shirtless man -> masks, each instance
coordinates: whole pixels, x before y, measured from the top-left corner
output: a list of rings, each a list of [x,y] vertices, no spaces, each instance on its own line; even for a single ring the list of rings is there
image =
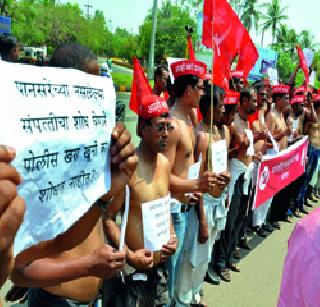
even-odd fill
[[[252,160],[253,150],[248,152],[249,146],[253,147],[253,135],[250,135],[249,124],[247,118],[248,114],[252,114],[254,110],[251,93],[246,89],[240,93],[240,100],[239,113],[235,114],[234,124],[231,128],[231,144],[230,159],[231,157],[230,167],[231,179],[228,190],[228,197],[230,206],[227,218],[225,230],[221,232],[220,242],[216,249],[217,253],[216,266],[217,272],[223,281],[229,282],[231,281],[229,269],[236,272],[241,272],[231,259],[235,251],[241,229],[243,225],[248,206],[249,196],[249,186],[253,167]],[[242,245],[246,245],[245,238]],[[249,137],[251,137],[251,142]]]
[[[185,236],[185,230],[188,220],[188,214],[190,210],[189,203],[190,196],[185,193],[206,192],[213,187],[215,179],[212,173],[206,172],[197,179],[188,179],[188,170],[194,163],[195,134],[194,127],[190,119],[190,112],[192,108],[198,107],[200,99],[203,94],[203,81],[206,71],[206,66],[203,62],[186,60],[173,63],[171,67],[175,79],[174,86],[174,90],[176,99],[174,105],[171,110],[172,124],[174,128],[169,137],[166,155],[169,161],[171,170],[170,185],[170,189],[172,198],[171,209],[172,217],[178,242],[177,250],[174,256],[169,259],[169,288],[170,298],[173,298],[173,291],[175,287],[177,273],[178,275],[180,258]]]
[[[169,97],[167,90],[167,83],[169,78],[169,74],[168,69],[165,65],[159,65],[156,69],[154,73],[154,82],[153,93],[159,96],[164,98],[167,101]]]
[[[226,196],[225,189],[230,179],[229,173],[225,170],[217,175],[217,182],[209,193],[203,193],[203,202],[204,212],[198,212],[195,208],[191,208],[189,215],[189,226],[186,233],[186,239],[185,243],[188,248],[185,248],[182,254],[180,272],[178,277],[177,286],[178,299],[177,306],[184,305],[188,305],[194,303],[198,304],[202,303],[199,293],[211,259],[212,250],[219,231],[224,229],[226,213],[226,208],[225,204]],[[202,165],[200,173],[204,173],[208,170],[218,172],[212,168],[212,159],[208,157],[209,139],[209,134],[211,122],[211,90],[208,88],[205,95],[201,97],[200,106],[200,110],[204,120],[199,124],[197,134],[197,143],[195,155],[196,162],[202,154]],[[226,126],[221,125],[221,117],[224,110],[223,102],[217,97],[217,93],[213,93],[213,125],[212,144],[224,142],[225,148],[225,163],[227,160],[227,149],[230,142],[228,130]],[[203,228],[203,224],[208,230],[203,232],[197,230]]]
[[[286,85],[281,84],[279,85],[275,85],[272,90],[273,96],[273,101],[275,105],[274,109],[269,112],[266,119],[267,128],[270,132],[275,140],[278,144],[279,150],[287,149],[288,145],[288,137],[291,133],[291,129],[287,127],[283,114],[284,111],[288,105],[286,104],[285,96],[289,94],[290,87]],[[273,227],[280,229],[279,220],[287,220],[287,214],[290,203],[289,202],[288,191],[284,188],[274,196],[271,206],[270,217],[271,222]]]
[[[14,149],[0,145],[0,289],[3,284],[10,273],[14,263],[13,252],[13,244],[16,233],[23,220],[25,208],[24,202],[17,194],[17,187],[21,182],[20,176],[14,167],[9,164],[15,158],[15,153]],[[0,299],[0,306],[1,304],[1,297]]]
[[[135,269],[135,272],[127,276],[124,291],[116,290],[116,295],[105,302],[109,306],[147,306],[162,306],[169,303],[167,284],[167,275],[164,263],[176,250],[176,238],[170,216],[167,222],[171,232],[171,239],[163,244],[162,250],[151,252],[144,247],[144,236],[142,212],[142,204],[152,201],[162,199],[168,196],[170,181],[170,165],[164,154],[166,148],[168,135],[172,131],[166,100],[155,95],[147,95],[143,99],[139,114],[138,131],[141,141],[136,151],[139,161],[137,169],[129,183],[130,193],[130,208],[125,240],[128,264]],[[107,208],[105,225],[107,238],[111,241],[114,246],[118,246],[120,241],[120,231],[116,223],[116,215],[122,210],[125,195],[122,193],[113,199],[111,205]],[[142,273],[146,276],[145,283],[140,279],[136,279]],[[109,283],[114,284],[114,280]]]
[[[320,109],[320,95],[318,94],[314,96],[313,102],[311,108],[309,106],[309,110],[314,111],[314,116],[312,116],[312,120],[305,121],[304,129],[308,134],[309,138],[308,157],[308,162],[306,168],[305,175],[306,177],[299,195],[299,200],[302,204],[302,201],[310,197],[311,193],[311,186],[310,184],[315,170],[316,170],[320,153],[320,127],[319,129],[320,123],[320,115],[319,117]],[[307,200],[305,203],[307,204]]]
[[[91,302],[97,297],[102,278],[109,278],[115,275],[118,270],[124,267],[125,251],[115,252],[111,246],[104,244],[104,239],[100,217],[101,213],[100,205],[105,207],[110,199],[116,195],[122,190],[136,168],[137,159],[134,155],[133,144],[129,144],[131,135],[120,126],[113,133],[114,144],[111,149],[112,160],[111,169],[111,190],[97,201],[98,206],[93,206],[86,215],[67,232],[69,240],[63,241],[64,235],[54,240],[41,243],[18,255],[12,277],[13,282],[21,286],[30,287],[28,298],[30,306],[55,306],[60,303],[65,306],[86,305]],[[58,66],[71,65],[75,67],[84,69],[89,72],[99,73],[99,67],[95,57],[88,49],[72,44],[68,44],[58,48],[52,58]],[[58,244],[70,244],[66,247]],[[68,64],[63,61],[68,58]],[[48,254],[48,250],[53,252]]]
[[[267,90],[262,79],[261,81],[255,84],[254,86],[257,93],[257,105],[258,119],[252,123],[252,129],[254,137],[254,150],[255,154],[261,153],[263,155],[267,153],[267,149],[272,148],[272,144],[268,142],[268,137],[266,124],[265,117],[265,112],[267,108]],[[252,224],[257,234],[262,237],[266,237],[267,235],[266,231],[272,232],[272,227],[266,224],[266,219],[268,210],[271,204],[272,198],[253,211]],[[257,160],[253,173],[253,185],[255,190],[256,177],[259,164]]]
[[[231,75],[232,79],[230,81],[231,85],[230,88],[240,93],[244,87],[244,72],[242,71],[237,70],[233,70],[232,72],[231,70]]]

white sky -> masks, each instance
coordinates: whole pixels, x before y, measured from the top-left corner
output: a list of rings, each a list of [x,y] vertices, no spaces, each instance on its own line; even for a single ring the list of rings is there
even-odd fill
[[[85,10],[84,4],[89,4],[93,6],[94,10],[98,9],[103,11],[106,19],[111,21],[113,27],[120,27],[125,28],[131,32],[138,33],[138,30],[148,12],[148,10],[152,8],[153,0],[68,0],[71,2],[78,2],[81,8]],[[315,37],[315,43],[320,43],[319,19],[320,15],[320,0],[281,0],[282,6],[288,6],[287,14],[290,19],[285,23],[289,26],[293,28],[298,32],[304,29],[311,30]],[[271,34],[265,34],[265,45],[271,42]],[[260,33],[257,38],[252,32],[253,39],[256,43],[260,43],[261,39]],[[259,0],[259,3],[263,3],[268,2],[268,0]],[[160,6],[163,0],[158,0],[158,5]]]

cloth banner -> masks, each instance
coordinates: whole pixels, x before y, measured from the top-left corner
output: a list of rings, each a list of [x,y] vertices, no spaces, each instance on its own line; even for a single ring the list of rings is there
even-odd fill
[[[115,93],[111,79],[103,77],[90,75],[77,70],[48,67],[39,67],[27,65],[10,63],[0,61],[0,69],[3,73],[0,76],[0,143],[14,147],[17,153],[13,165],[23,177],[23,181],[17,191],[26,201],[26,210],[24,221],[17,234],[13,252],[17,254],[29,247],[37,244],[42,241],[51,240],[68,229],[88,211],[92,204],[110,189],[110,150],[111,132],[115,122]]]
[[[257,208],[305,172],[305,160],[307,155],[308,143],[308,138],[306,137],[292,145],[288,148],[273,156],[264,156],[262,161],[259,166],[256,187],[256,193],[255,197],[254,208]]]

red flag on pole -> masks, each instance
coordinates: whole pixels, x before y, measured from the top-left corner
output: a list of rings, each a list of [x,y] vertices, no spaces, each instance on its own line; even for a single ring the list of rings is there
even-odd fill
[[[152,94],[152,89],[148,81],[144,71],[136,57],[134,57],[133,60],[134,67],[133,68],[133,80],[131,89],[131,93],[129,105],[130,109],[137,114],[138,114],[139,110],[139,108],[142,104],[142,99],[144,95]]]
[[[214,83],[225,88],[230,78],[230,68],[233,61],[237,54],[239,54],[239,61],[237,69],[241,68],[245,73],[245,77],[247,77],[250,70],[258,58],[258,53],[246,29],[241,22],[239,18],[230,5],[226,0],[204,0],[203,19],[203,32],[202,41],[203,45],[209,48],[214,47],[214,60],[213,77]]]
[[[247,30],[243,26],[244,30],[243,37],[242,39],[241,46],[239,53],[239,57],[237,66],[237,70],[240,70],[244,72],[244,79],[248,79],[247,78],[251,70],[257,61],[259,57],[259,55],[257,49],[252,41],[252,40]]]
[[[191,35],[188,32],[187,39],[188,55],[190,60],[196,60],[195,53],[193,47]]]
[[[305,94],[307,91],[309,80],[309,69],[307,64],[302,50],[300,46],[298,45],[296,45],[296,47],[298,55],[300,68],[302,69],[305,77],[304,85],[305,89]]]

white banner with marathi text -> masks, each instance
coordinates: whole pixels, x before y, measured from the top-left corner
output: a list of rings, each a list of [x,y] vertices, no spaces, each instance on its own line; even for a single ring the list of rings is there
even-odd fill
[[[4,62],[0,61],[0,143],[14,147],[18,151],[13,164],[24,178],[17,192],[26,200],[26,212],[23,224],[19,230],[15,242],[14,252],[17,254],[29,247],[42,241],[51,239],[64,232],[86,213],[95,200],[105,193],[110,187],[109,155],[111,131],[115,123],[115,93],[111,79],[90,75],[78,70],[46,67],[38,67]]]

